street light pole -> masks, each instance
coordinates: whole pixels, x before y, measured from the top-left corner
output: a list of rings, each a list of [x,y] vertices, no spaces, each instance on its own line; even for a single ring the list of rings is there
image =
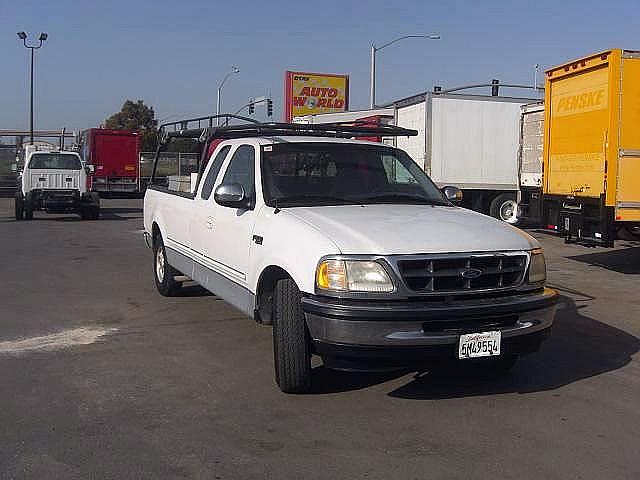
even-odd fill
[[[39,45],[27,45],[27,34],[24,32],[18,32],[17,35],[22,40],[25,47],[31,49],[30,74],[30,142],[33,146],[34,140],[34,50],[41,48],[44,41],[46,41],[48,37],[48,33],[41,33],[39,37]]]
[[[377,51],[381,50],[401,40],[409,38],[419,38],[437,40],[441,38],[439,34],[419,34],[417,35],[405,35],[397,38],[378,47],[373,44],[371,46],[371,61],[370,96],[370,107],[371,109],[375,108],[376,96],[376,55]]]
[[[222,89],[226,81],[232,74],[236,74],[240,72],[240,71],[236,66],[232,66],[231,71],[226,74],[219,86],[217,90],[217,96],[216,115],[218,116],[220,115],[221,105],[221,95]],[[220,122],[219,116],[216,120],[216,126],[219,126]]]

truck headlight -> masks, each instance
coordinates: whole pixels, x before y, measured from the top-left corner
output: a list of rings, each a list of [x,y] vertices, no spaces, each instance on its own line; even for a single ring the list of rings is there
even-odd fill
[[[393,284],[387,273],[381,265],[374,261],[348,260],[325,260],[318,265],[316,276],[316,283],[318,288],[324,290],[340,292],[359,292],[382,293],[391,293],[394,289]]]
[[[546,264],[544,255],[542,249],[535,249],[531,253],[528,276],[528,283],[538,283],[546,281]]]

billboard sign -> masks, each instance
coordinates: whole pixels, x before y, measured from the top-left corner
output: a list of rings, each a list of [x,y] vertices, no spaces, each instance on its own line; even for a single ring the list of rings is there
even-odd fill
[[[349,81],[348,75],[325,74],[316,73],[285,71],[285,98],[284,121],[290,122],[293,117],[312,114],[346,111],[348,109]]]

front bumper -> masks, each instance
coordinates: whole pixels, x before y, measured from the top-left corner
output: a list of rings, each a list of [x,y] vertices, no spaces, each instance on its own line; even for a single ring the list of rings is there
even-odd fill
[[[502,335],[503,352],[516,354],[537,350],[540,343],[549,333],[555,314],[558,292],[546,288],[534,293],[508,296],[447,302],[415,301],[390,301],[380,302],[308,297],[303,298],[303,310],[316,353],[327,357],[394,361],[413,361],[424,357],[441,356],[454,358],[457,351],[457,345],[461,334],[494,330],[500,330]]]

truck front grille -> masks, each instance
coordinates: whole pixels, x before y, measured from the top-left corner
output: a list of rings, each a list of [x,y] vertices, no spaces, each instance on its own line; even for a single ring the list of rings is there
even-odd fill
[[[478,290],[486,290],[503,289],[519,285],[523,278],[527,263],[527,255],[523,253],[519,254],[497,254],[482,254],[427,256],[423,258],[399,259],[397,265],[402,278],[408,288],[416,292],[423,293],[435,292],[440,293],[472,292]]]

